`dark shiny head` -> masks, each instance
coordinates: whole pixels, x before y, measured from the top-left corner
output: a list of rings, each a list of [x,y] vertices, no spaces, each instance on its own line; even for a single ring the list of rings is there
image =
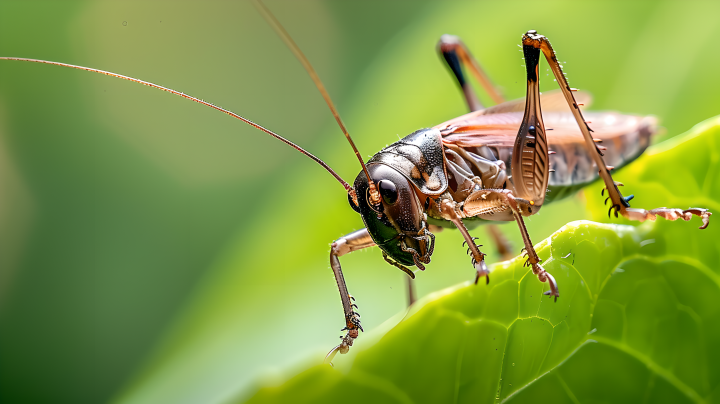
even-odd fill
[[[358,175],[354,184],[359,206],[355,207],[351,200],[350,205],[359,212],[374,242],[388,255],[400,264],[410,266],[415,265],[424,270],[422,263],[429,263],[434,245],[433,235],[427,231],[426,217],[422,206],[413,186],[400,172],[384,164],[372,164],[367,167],[372,178],[375,183],[382,198],[382,204],[375,209],[368,204],[368,181],[363,171]]]

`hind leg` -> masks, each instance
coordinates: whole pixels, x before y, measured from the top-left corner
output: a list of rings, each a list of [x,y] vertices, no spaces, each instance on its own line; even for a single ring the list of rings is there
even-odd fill
[[[528,31],[523,37],[523,47],[532,47],[541,50],[546,58],[560,88],[563,93],[573,115],[578,124],[584,138],[587,151],[592,157],[599,170],[599,174],[605,184],[605,190],[609,193],[606,201],[611,200],[611,206],[607,214],[610,215],[614,209],[616,217],[620,214],[628,219],[638,221],[655,220],[658,215],[668,220],[682,219],[688,221],[694,215],[700,217],[703,223],[700,229],[704,229],[708,226],[711,213],[707,209],[699,208],[682,209],[660,208],[650,210],[630,208],[629,202],[634,196],[624,197],[617,187],[622,184],[614,181],[610,172],[613,167],[605,165],[602,151],[596,144],[591,134],[592,130],[584,118],[577,102],[573,94],[574,89],[570,88],[562,70],[562,66],[558,63],[556,55],[547,38],[532,31]]]

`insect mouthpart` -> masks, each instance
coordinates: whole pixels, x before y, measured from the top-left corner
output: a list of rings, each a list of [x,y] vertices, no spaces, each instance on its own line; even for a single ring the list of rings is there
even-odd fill
[[[434,251],[435,236],[427,230],[425,222],[423,220],[423,228],[415,235],[410,235],[404,234],[400,235],[400,247],[402,251],[412,254],[412,258],[415,265],[421,270],[425,270],[424,264],[430,264],[431,256]],[[412,245],[408,247],[408,241]]]

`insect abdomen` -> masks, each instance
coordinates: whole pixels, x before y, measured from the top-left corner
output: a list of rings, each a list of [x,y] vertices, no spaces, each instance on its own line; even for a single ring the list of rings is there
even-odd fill
[[[592,116],[593,122],[607,120],[617,124],[594,125],[595,130],[593,137],[602,141],[597,143],[604,155],[604,159],[607,164],[617,169],[631,162],[642,154],[649,145],[651,136],[657,132],[657,120],[653,117],[641,117],[611,113],[587,113]],[[558,200],[570,195],[583,186],[588,184],[598,178],[598,170],[590,155],[587,153],[585,144],[581,142],[555,142],[550,138],[550,149],[556,153],[550,156],[550,166],[555,172],[551,172],[548,185],[551,191],[548,195],[548,200]]]

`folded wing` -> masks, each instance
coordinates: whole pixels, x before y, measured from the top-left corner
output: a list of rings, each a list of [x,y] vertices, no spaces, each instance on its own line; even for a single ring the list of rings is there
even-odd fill
[[[560,92],[553,92],[542,96],[542,110],[550,150],[557,153],[550,156],[551,168],[556,171],[550,175],[549,185],[575,185],[590,182],[598,176],[594,163],[586,150],[584,140],[575,120],[570,113]],[[510,174],[511,152],[523,117],[524,99],[507,102],[484,110],[472,112],[434,127],[442,132],[444,145],[451,144],[471,150],[475,148],[486,146],[493,150],[497,158],[504,160]],[[638,156],[649,146],[651,135],[657,132],[657,120],[653,117],[622,114],[617,112],[584,112],[585,118],[591,122],[590,126],[593,130],[593,137],[603,140],[600,145],[605,148],[605,163],[617,167],[628,163]],[[580,98],[589,102],[589,95],[581,93]]]

